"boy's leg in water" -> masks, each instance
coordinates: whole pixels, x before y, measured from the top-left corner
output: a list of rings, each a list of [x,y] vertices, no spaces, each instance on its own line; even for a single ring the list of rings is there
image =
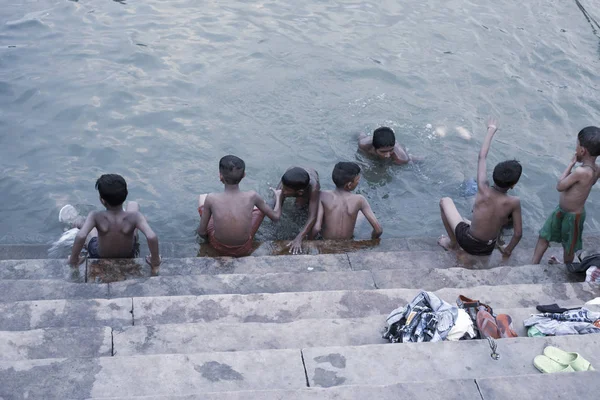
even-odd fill
[[[447,197],[441,199],[440,202],[441,218],[447,233],[448,237],[442,235],[438,240],[438,244],[446,250],[457,248],[457,244],[455,234],[456,227],[463,219],[457,209],[452,199]]]

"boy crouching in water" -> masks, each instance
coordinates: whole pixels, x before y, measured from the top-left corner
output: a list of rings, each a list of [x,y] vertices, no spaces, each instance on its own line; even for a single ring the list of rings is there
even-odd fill
[[[276,198],[274,210],[266,204],[263,198],[254,191],[242,192],[239,188],[239,183],[245,176],[245,162],[234,155],[228,155],[220,159],[219,166],[219,177],[224,186],[224,193],[213,193],[200,195],[198,212],[201,218],[198,234],[207,239],[212,246],[221,256],[242,257],[250,255],[253,250],[252,241],[265,215],[274,221],[279,221],[281,214],[281,198],[280,191],[274,191]]]
[[[532,262],[534,264],[539,264],[550,242],[561,242],[563,247],[563,260],[565,264],[571,264],[574,259],[575,252],[582,249],[582,234],[585,218],[585,203],[591,191],[592,187],[598,180],[600,172],[595,162],[600,153],[600,131],[599,127],[589,126],[579,132],[575,154],[564,172],[559,179],[556,188],[560,192],[559,205],[549,217],[540,231]],[[552,256],[549,263],[558,263],[557,257]],[[572,170],[577,162],[581,163],[580,167],[573,171]]]
[[[522,166],[516,160],[500,162],[494,169],[493,174],[494,185],[489,186],[487,179],[486,160],[493,137],[497,130],[496,122],[493,118],[488,123],[488,130],[480,151],[478,161],[477,182],[478,188],[473,209],[472,223],[464,221],[451,198],[444,198],[440,200],[441,215],[448,237],[442,236],[438,239],[438,244],[447,250],[456,249],[458,245],[469,254],[479,256],[486,256],[492,253],[496,245],[497,238],[503,226],[507,224],[512,214],[514,233],[509,245],[500,249],[504,256],[510,256],[522,237],[522,222],[520,201],[518,197],[510,196],[506,193],[515,186],[520,178],[522,171]]]
[[[360,178],[360,167],[354,162],[340,162],[335,165],[332,176],[336,189],[332,191],[321,191],[320,196],[317,220],[312,232],[312,237],[316,236],[319,231],[324,239],[352,239],[359,211],[362,212],[373,228],[372,238],[379,238],[383,232],[382,228],[374,214],[366,198],[352,192],[358,185]]]
[[[139,211],[139,205],[135,202],[128,202],[127,207],[123,211],[123,204],[128,196],[127,184],[122,176],[115,174],[105,174],[98,179],[95,186],[99,193],[101,203],[106,207],[106,211],[95,211],[90,213],[85,220],[76,221],[73,225],[80,229],[75,239],[69,262],[72,266],[77,266],[80,260],[79,255],[84,245],[87,245],[88,254],[90,258],[132,258],[136,256],[137,229],[138,229],[146,236],[150,253],[145,259],[153,268],[160,265],[159,247],[158,238],[150,227],[145,218]]]

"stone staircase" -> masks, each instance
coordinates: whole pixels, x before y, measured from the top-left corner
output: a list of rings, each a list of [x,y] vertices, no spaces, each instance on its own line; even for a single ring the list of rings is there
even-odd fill
[[[313,243],[312,255],[284,256],[281,243],[267,243],[256,250],[255,256],[241,259],[194,257],[200,249],[194,244],[166,244],[162,250],[167,256],[158,270],[152,270],[140,260],[89,260],[77,270],[70,270],[65,261],[35,258],[20,246],[0,250],[0,302],[0,400],[9,399],[369,399],[435,399],[596,398],[600,385],[598,372],[541,375],[531,362],[549,344],[580,353],[600,370],[600,335],[498,339],[499,360],[492,360],[489,344],[483,340],[432,343],[390,344],[380,338],[388,313],[407,303],[422,289],[432,291],[452,304],[460,293],[491,304],[497,312],[510,313],[519,336],[527,336],[522,323],[541,304],[555,303],[576,307],[600,295],[599,287],[582,283],[583,276],[569,274],[563,266],[529,265],[535,238],[525,240],[508,261],[495,254],[487,261],[441,251],[430,238],[387,239],[380,242]],[[586,247],[597,247],[599,238],[586,238]]]

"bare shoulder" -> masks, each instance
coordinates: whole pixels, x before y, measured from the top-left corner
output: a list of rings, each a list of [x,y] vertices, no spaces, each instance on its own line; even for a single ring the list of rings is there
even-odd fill
[[[520,209],[521,207],[521,202],[519,197],[515,196],[510,196],[509,199],[513,209]]]
[[[372,136],[363,133],[359,136],[358,141],[358,147],[362,150],[368,151],[371,149],[372,145]]]

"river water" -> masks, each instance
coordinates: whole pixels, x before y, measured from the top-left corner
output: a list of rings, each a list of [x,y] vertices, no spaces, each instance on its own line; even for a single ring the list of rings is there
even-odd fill
[[[556,180],[574,153],[577,132],[586,125],[600,124],[600,40],[574,0],[548,0],[344,1],[308,1],[94,0],[5,0],[0,10],[0,243],[34,243],[50,241],[60,233],[56,212],[66,203],[100,207],[94,182],[101,173],[119,172],[129,181],[130,199],[137,200],[161,240],[193,240],[198,220],[196,206],[198,193],[220,190],[217,165],[220,157],[231,152],[247,162],[247,176],[241,186],[266,195],[289,165],[310,165],[320,171],[323,189],[332,189],[331,170],[337,160],[356,160],[364,169],[359,191],[368,198],[388,237],[438,235],[443,231],[437,202],[442,195],[459,196],[459,183],[475,175],[477,153],[485,131],[486,116],[494,114],[502,125],[489,157],[489,168],[507,157],[521,160],[525,172],[514,193],[522,197],[525,232],[535,232],[557,203]],[[401,167],[377,164],[356,154],[356,137],[381,125],[391,125],[412,154],[424,157],[423,163]],[[266,222],[259,233],[260,240],[293,237],[299,218],[286,218],[278,227]],[[589,199],[587,230],[600,230],[596,188]],[[599,0],[581,0],[591,15],[600,20]],[[458,136],[455,127],[463,127],[474,134],[470,141]],[[461,212],[469,211],[469,199],[456,198]],[[443,139],[433,134],[434,129],[444,125],[448,133]]]

